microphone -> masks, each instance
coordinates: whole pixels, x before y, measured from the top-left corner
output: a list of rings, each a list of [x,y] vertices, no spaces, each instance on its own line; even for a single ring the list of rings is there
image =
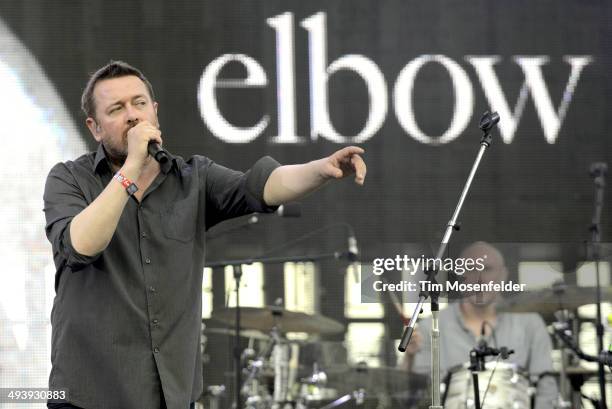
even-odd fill
[[[161,165],[166,165],[169,161],[169,156],[168,152],[163,149],[156,141],[150,140],[147,147],[148,153]],[[138,124],[139,120],[137,119],[128,119],[128,125],[132,128]]]
[[[476,348],[482,349],[488,347],[488,344],[486,338],[486,321],[483,321],[481,325],[480,332],[480,333],[476,340]]]
[[[590,176],[593,177],[605,176],[607,172],[608,168],[607,163],[603,162],[594,162],[590,164],[589,171]]]
[[[158,162],[163,165],[169,162],[169,156],[167,152],[155,141],[151,140],[148,144],[148,153]]]
[[[608,168],[607,163],[603,162],[595,162],[590,164],[589,170],[589,174],[593,179],[594,182],[597,187],[602,188],[605,186],[605,179],[607,172]]]
[[[491,112],[486,111],[481,118],[479,124],[479,128],[485,132],[490,130],[491,129],[499,122],[500,118],[499,114],[496,112],[489,113]]]

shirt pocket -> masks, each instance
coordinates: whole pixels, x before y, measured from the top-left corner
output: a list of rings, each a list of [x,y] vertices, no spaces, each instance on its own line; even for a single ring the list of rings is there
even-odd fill
[[[195,236],[197,219],[196,205],[193,200],[185,199],[174,202],[160,212],[162,229],[164,234],[167,238],[179,241],[185,243],[191,242]]]

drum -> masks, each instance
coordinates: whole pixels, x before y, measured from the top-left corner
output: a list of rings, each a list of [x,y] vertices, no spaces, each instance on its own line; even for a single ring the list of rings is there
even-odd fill
[[[531,409],[530,384],[527,374],[514,364],[502,362],[487,362],[485,371],[478,372],[481,409]],[[443,403],[445,409],[475,409],[472,374],[468,368],[470,364],[463,364],[450,370],[447,387],[444,395],[446,399]],[[488,390],[485,395],[488,384]]]

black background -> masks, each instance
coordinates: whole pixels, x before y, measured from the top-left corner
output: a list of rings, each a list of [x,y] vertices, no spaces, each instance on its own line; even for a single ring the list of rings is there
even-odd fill
[[[363,189],[346,180],[326,187],[304,201],[304,216],[297,222],[270,221],[265,243],[273,245],[275,241],[338,221],[353,224],[363,248],[380,242],[437,241],[454,208],[479,145],[478,118],[488,105],[473,68],[464,59],[466,55],[500,55],[503,60],[495,68],[510,106],[514,106],[524,75],[512,58],[516,55],[548,55],[551,61],[542,69],[556,110],[569,75],[569,65],[562,60],[564,55],[592,55],[595,61],[584,69],[555,145],[547,144],[530,97],[512,143],[507,145],[498,140],[486,154],[460,218],[465,240],[577,242],[587,237],[592,209],[592,185],[586,171],[590,162],[611,160],[609,100],[611,94],[610,67],[610,7],[607,2],[557,1],[469,1],[264,1],[73,1],[51,2],[4,0],[0,4],[0,16],[33,53],[62,96],[90,147],[95,148],[79,111],[80,94],[89,74],[111,59],[122,59],[142,69],[153,84],[160,107],[160,120],[167,149],[179,155],[204,154],[229,167],[245,170],[259,157],[268,153],[283,163],[300,163],[330,154],[341,146],[322,140],[310,141],[307,32],[299,26],[301,20],[319,11],[327,12],[328,63],[345,54],[362,54],[373,60],[385,75],[390,99],[397,74],[408,62],[422,54],[444,54],[460,64],[469,76],[476,96],[471,124],[457,140],[437,147],[419,144],[399,126],[390,100],[386,120],[378,133],[364,144],[369,172]],[[212,135],[199,115],[196,97],[197,85],[204,68],[213,60],[224,53],[244,53],[256,59],[267,72],[268,86],[262,89],[217,91],[221,109],[232,124],[250,126],[266,113],[272,120],[262,135],[250,144],[227,144]],[[308,142],[297,145],[274,145],[270,139],[276,132],[275,32],[265,20],[286,11],[294,12],[298,133]],[[449,74],[434,64],[418,73],[414,94],[415,115],[421,128],[430,135],[441,134],[450,124],[454,101]],[[366,88],[358,76],[346,70],[333,76],[330,85],[330,113],[335,128],[344,135],[356,134],[364,124],[368,109]],[[610,237],[612,221],[604,211],[604,240]]]

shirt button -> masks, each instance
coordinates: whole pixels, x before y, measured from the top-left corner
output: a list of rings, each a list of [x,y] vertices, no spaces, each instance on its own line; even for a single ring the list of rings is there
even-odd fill
[[[150,258],[147,257],[145,260],[146,265],[147,264],[150,264],[151,262]]]
[[[153,352],[157,354],[158,352],[159,354],[160,350],[158,347],[154,347],[153,350]]]
[[[158,322],[158,319],[154,319],[152,320],[153,324],[158,324],[159,320]]]
[[[155,293],[156,291],[156,289],[152,286],[150,286],[149,289],[150,292]]]
[[[147,238],[147,236],[146,232],[142,232],[141,235],[142,238]]]

